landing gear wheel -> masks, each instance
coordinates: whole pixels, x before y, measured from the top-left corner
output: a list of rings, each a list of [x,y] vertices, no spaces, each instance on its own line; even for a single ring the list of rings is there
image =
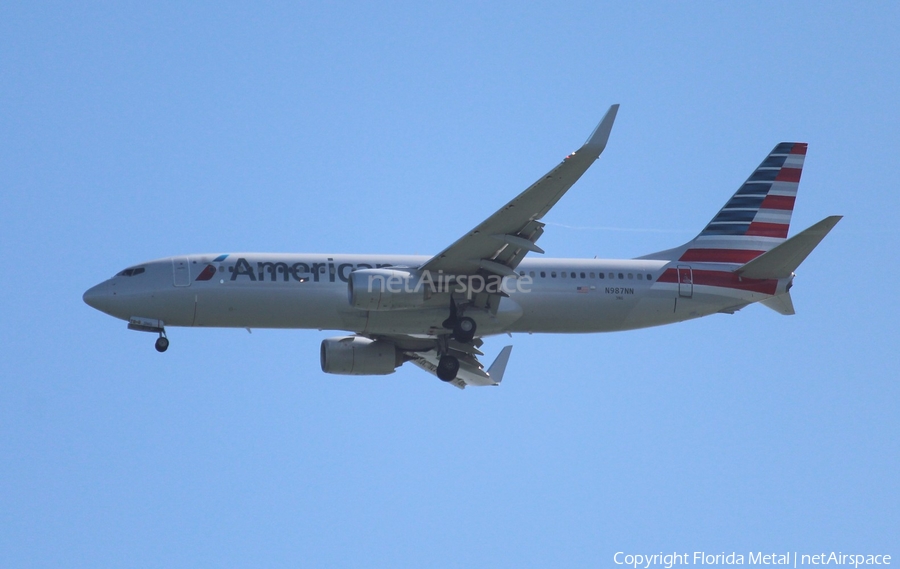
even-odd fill
[[[156,341],[155,345],[155,349],[160,353],[164,352],[168,349],[169,345],[169,341],[165,336],[160,336]]]
[[[460,365],[457,357],[450,355],[445,355],[440,358],[437,368],[437,377],[443,381],[448,382],[456,378]]]
[[[464,343],[471,342],[474,338],[477,326],[474,320],[469,317],[464,317],[459,320],[454,328],[453,336],[457,340]]]

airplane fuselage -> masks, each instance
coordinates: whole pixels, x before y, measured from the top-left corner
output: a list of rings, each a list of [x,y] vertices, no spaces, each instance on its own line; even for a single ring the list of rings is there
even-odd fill
[[[166,326],[342,330],[366,335],[393,334],[433,335],[440,333],[449,297],[438,294],[418,308],[403,310],[360,310],[348,302],[348,279],[353,270],[389,267],[419,267],[429,256],[281,254],[190,255],[155,260],[125,271],[89,290],[84,297],[104,312],[127,321],[135,317],[163,320]],[[709,275],[731,276],[731,271],[708,263],[691,264],[654,260],[550,259],[524,259],[513,276],[502,279],[505,293],[495,314],[485,310],[470,310],[465,314],[476,320],[481,336],[511,332],[546,333],[583,333],[617,331],[667,324],[741,307],[785,291],[789,279],[758,281],[737,282],[709,284]]]

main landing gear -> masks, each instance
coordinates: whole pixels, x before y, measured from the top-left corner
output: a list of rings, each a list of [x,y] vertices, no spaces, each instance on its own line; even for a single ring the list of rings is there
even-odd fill
[[[441,356],[437,367],[436,374],[439,379],[446,382],[454,380],[459,370],[460,364],[458,358],[452,355],[446,354]]]
[[[471,342],[475,337],[477,326],[474,319],[460,315],[455,301],[451,297],[449,317],[441,325],[446,329],[452,330],[450,337],[458,342],[465,343]],[[446,382],[453,381],[459,372],[460,364],[459,359],[449,353],[448,336],[442,336],[439,349],[440,357],[436,371],[437,377]]]
[[[465,343],[471,342],[474,338],[477,326],[474,320],[469,317],[461,317],[453,328],[453,335],[456,340]]]
[[[466,343],[470,342],[474,339],[477,327],[475,321],[469,317],[460,317],[455,301],[451,297],[450,310],[450,316],[441,324],[444,328],[453,330],[452,337],[459,342]]]

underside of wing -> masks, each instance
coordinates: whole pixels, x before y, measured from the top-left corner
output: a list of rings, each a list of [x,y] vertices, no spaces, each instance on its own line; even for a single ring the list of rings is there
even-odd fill
[[[487,371],[474,354],[458,352],[459,368],[455,379],[447,382],[463,390],[467,385],[478,386],[495,386],[501,383],[513,346],[505,346]],[[411,362],[436,376],[440,356],[434,351],[420,352],[412,354]]]

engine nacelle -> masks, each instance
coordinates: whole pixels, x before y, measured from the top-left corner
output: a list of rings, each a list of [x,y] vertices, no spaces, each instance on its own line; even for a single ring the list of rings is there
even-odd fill
[[[349,275],[348,284],[348,290],[349,302],[351,306],[362,310],[381,311],[420,308],[425,304],[426,296],[432,289],[427,282],[423,281],[419,272],[412,269],[382,268],[378,269],[363,269],[354,271]]]
[[[394,345],[388,342],[374,340],[357,336],[328,338],[322,341],[320,351],[321,367],[323,372],[332,374],[353,375],[385,375],[393,373],[402,362],[400,355]]]

